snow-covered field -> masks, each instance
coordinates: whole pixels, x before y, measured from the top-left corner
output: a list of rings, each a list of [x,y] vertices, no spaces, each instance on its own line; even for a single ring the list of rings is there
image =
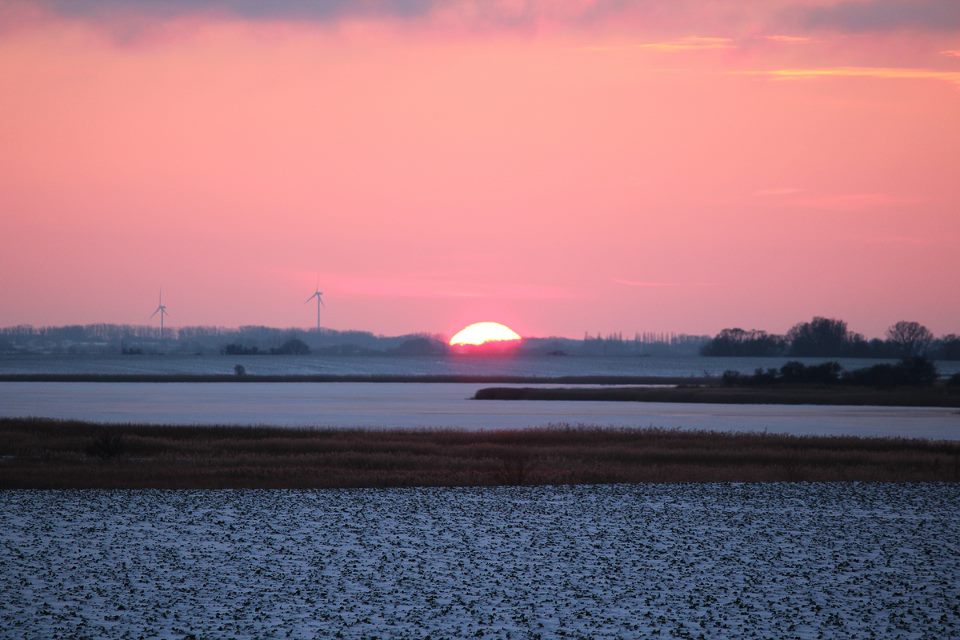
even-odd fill
[[[740,485],[736,484],[515,488],[297,491],[146,491],[0,492],[0,638],[234,637],[585,637],[960,638],[960,485],[888,485],[837,483]]]

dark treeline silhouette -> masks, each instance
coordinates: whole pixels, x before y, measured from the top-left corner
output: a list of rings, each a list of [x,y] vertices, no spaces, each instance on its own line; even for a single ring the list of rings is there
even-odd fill
[[[445,346],[440,336],[421,334],[398,336],[382,336],[363,331],[310,330],[259,326],[244,326],[237,328],[194,326],[176,328],[166,327],[162,336],[158,327],[129,325],[97,324],[56,327],[17,326],[0,329],[0,353],[57,353],[98,354],[119,353],[132,355],[158,353],[254,355],[314,353],[336,355],[381,354],[410,350],[407,343]]]
[[[869,367],[846,371],[839,363],[830,361],[814,365],[808,365],[795,361],[788,362],[780,368],[758,369],[752,375],[730,370],[725,372],[722,377],[723,384],[729,386],[764,386],[781,384],[822,385],[844,385],[867,386],[886,388],[905,386],[926,387],[934,385],[938,378],[938,372],[933,362],[922,356],[908,356],[895,364],[877,364]],[[954,386],[960,378],[959,374],[952,377],[947,384]]]
[[[0,329],[0,353],[149,354],[163,353],[249,355],[304,354],[339,356],[387,355],[404,356],[435,356],[449,353],[449,348],[441,336],[421,333],[396,336],[383,336],[363,331],[311,330],[257,326],[230,328],[197,326],[165,329],[162,337],[158,327],[126,325],[98,324],[57,327],[14,326]],[[623,334],[585,335],[583,340],[558,337],[525,338],[517,351],[523,355],[550,356],[574,355],[585,356],[697,355],[710,336],[647,332],[624,338]]]
[[[810,321],[796,324],[784,335],[770,334],[762,330],[733,328],[724,329],[701,347],[701,354],[707,356],[746,356],[750,357],[767,356],[897,358],[921,356],[944,360],[960,360],[960,336],[949,334],[938,339],[925,327],[917,322],[905,321],[897,322],[888,329],[884,339],[866,340],[862,334],[851,331],[843,320],[815,317]]]
[[[746,330],[738,328],[724,329],[714,338],[701,347],[701,354],[707,356],[775,356],[783,354],[786,346],[784,337],[769,334],[761,330]]]
[[[278,347],[271,348],[268,350],[262,350],[256,346],[247,347],[241,344],[233,343],[225,345],[221,351],[221,353],[228,355],[305,355],[310,353],[310,347],[304,341],[297,338],[292,338],[287,340]]]
[[[411,356],[434,356],[449,353],[442,336],[421,333],[396,336],[383,336],[364,331],[313,330],[251,326],[232,328],[197,326],[165,329],[162,337],[157,326],[97,324],[53,327],[14,326],[0,329],[0,353],[152,354],[159,353],[250,355],[307,353],[336,356],[384,355]],[[895,359],[911,355],[921,355],[940,360],[960,360],[960,336],[953,334],[935,338],[929,330],[915,322],[899,322],[891,326],[883,339],[866,340],[863,335],[850,330],[844,321],[818,317],[794,326],[784,335],[771,334],[761,330],[733,328],[724,329],[714,337],[671,333],[638,333],[630,337],[620,333],[584,335],[583,339],[555,337],[525,339],[518,352],[524,355],[563,356],[685,356],[690,355],[764,357],[857,357]]]
[[[695,355],[709,339],[709,336],[681,334],[669,332],[637,332],[632,338],[626,337],[621,333],[613,333],[605,335],[598,334],[594,336],[585,333],[583,340],[555,339],[558,349],[582,355],[606,356],[627,355]]]

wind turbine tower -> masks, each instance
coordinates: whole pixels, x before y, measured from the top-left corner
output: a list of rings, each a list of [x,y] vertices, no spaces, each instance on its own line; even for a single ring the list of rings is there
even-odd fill
[[[158,306],[150,317],[152,318],[159,313],[160,315],[160,339],[163,340],[164,330],[164,317],[168,313],[165,306],[162,301],[162,290],[161,288],[159,296]]]
[[[319,334],[320,330],[320,316],[321,306],[325,306],[322,299],[322,292],[319,291],[319,284],[315,288],[315,292],[307,299],[305,303],[308,303],[315,298],[317,302],[317,324],[316,329]]]

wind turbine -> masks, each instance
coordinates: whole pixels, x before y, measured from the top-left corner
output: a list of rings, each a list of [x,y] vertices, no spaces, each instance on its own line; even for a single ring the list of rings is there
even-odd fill
[[[325,306],[322,299],[322,292],[319,291],[319,285],[315,286],[315,291],[305,302],[305,304],[316,298],[317,304],[317,325],[316,329],[319,334],[320,331],[320,310],[321,306]]]
[[[160,339],[163,340],[164,322],[164,318],[168,313],[165,306],[162,302],[162,289],[160,290],[158,306],[150,317],[152,318],[159,313],[160,315]]]

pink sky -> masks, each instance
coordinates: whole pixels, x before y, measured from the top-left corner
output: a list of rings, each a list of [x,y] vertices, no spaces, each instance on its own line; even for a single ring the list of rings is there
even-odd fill
[[[312,326],[315,309],[303,303],[317,282],[325,293],[324,325],[390,334],[423,331],[451,334],[471,321],[499,320],[527,336],[651,330],[710,333],[731,325],[780,331],[815,315],[838,317],[872,337],[899,319],[919,320],[938,334],[960,331],[960,3],[950,0],[651,2],[451,1],[275,2],[267,11],[260,2],[212,0],[124,3],[114,0],[5,2],[0,15],[0,324],[147,323],[162,285],[171,324]]]

